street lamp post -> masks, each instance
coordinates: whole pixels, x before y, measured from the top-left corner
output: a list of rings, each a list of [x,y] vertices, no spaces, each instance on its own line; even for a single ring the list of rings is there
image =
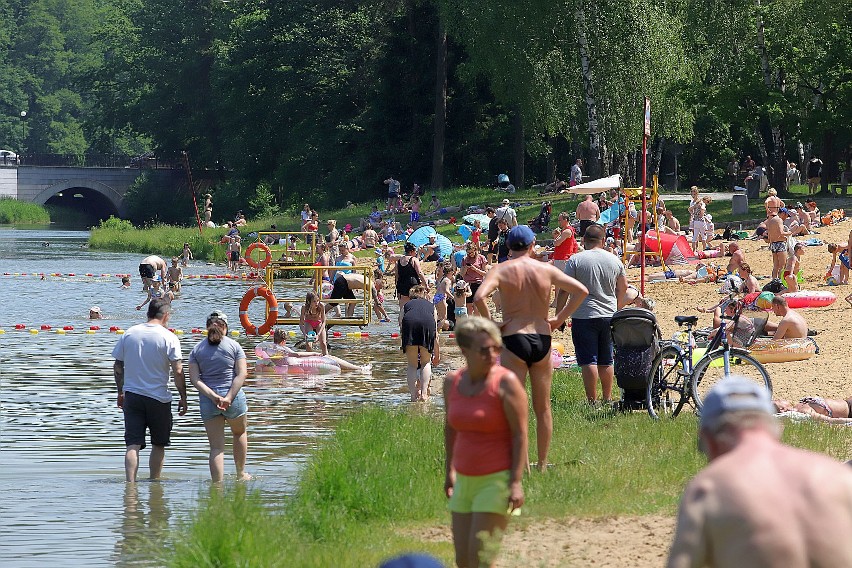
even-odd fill
[[[22,154],[26,151],[24,143],[25,139],[25,122],[27,115],[27,111],[21,111],[20,113],[22,132],[22,137],[21,146],[23,151]]]

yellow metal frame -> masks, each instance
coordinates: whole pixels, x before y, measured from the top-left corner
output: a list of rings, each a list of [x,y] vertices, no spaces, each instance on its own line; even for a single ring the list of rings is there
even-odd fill
[[[307,253],[307,258],[303,259],[311,264],[316,263],[316,240],[321,237],[315,233],[299,231],[265,231],[263,232],[258,232],[256,242],[264,243],[263,237],[267,235],[279,236],[279,244],[282,239],[289,243],[289,236],[294,236],[301,237],[304,242],[308,245],[306,249],[295,249],[303,253]],[[275,244],[270,245],[266,244],[272,253],[273,263],[284,264],[303,263],[302,259],[282,260],[288,258],[287,254],[290,250],[287,245]]]
[[[279,314],[284,312],[282,305],[286,302],[293,304],[294,311],[298,311],[300,306],[304,304],[305,298],[300,296],[295,298],[280,296],[275,293],[275,272],[301,271],[314,273],[312,278],[314,291],[322,298],[322,272],[326,270],[335,271],[345,270],[363,274],[365,285],[362,298],[350,299],[335,299],[334,302],[345,306],[353,304],[357,307],[359,304],[364,308],[362,317],[342,318],[326,318],[326,325],[354,325],[363,326],[371,323],[372,307],[372,284],[373,266],[358,265],[350,267],[305,265],[283,262],[272,262],[266,269],[265,277],[266,285],[275,295],[279,304]],[[300,320],[299,316],[291,317],[278,316],[277,325],[292,324],[298,324]]]
[[[638,251],[628,252],[627,247],[628,242],[627,231],[627,221],[629,214],[630,203],[634,201],[641,203],[641,199],[643,188],[639,187],[637,188],[624,188],[623,191],[625,196],[624,207],[624,212],[621,217],[622,233],[622,260],[626,265],[629,261],[630,257],[641,253]],[[654,230],[657,235],[657,251],[651,251],[645,250],[642,254],[647,257],[650,256],[659,258],[663,270],[667,270],[664,257],[662,253],[662,242],[659,237],[660,233],[659,226],[659,216],[657,212],[657,202],[659,197],[658,188],[658,178],[655,174],[652,179],[652,186],[646,190],[650,189],[651,193],[648,199],[653,205],[652,210],[653,226]],[[636,221],[641,223],[641,215]],[[640,240],[640,249],[643,244]]]

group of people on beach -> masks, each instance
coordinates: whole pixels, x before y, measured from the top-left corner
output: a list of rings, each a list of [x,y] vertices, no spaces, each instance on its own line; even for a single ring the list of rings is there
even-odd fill
[[[536,232],[519,222],[508,198],[497,208],[486,207],[487,227],[475,227],[470,239],[446,258],[440,252],[435,234],[421,247],[405,241],[400,253],[369,222],[361,236],[363,247],[379,251],[372,282],[350,269],[357,262],[334,220],[327,221],[328,233],[320,237],[318,215],[306,204],[302,213],[303,229],[317,236],[317,265],[335,267],[320,272],[322,293],[308,292],[298,321],[310,349],[315,342],[322,355],[329,356],[326,315],[357,293],[369,294],[374,311],[388,319],[383,307],[385,286],[391,276],[399,305],[400,341],[406,364],[406,381],[412,402],[429,400],[433,366],[441,361],[440,331],[453,330],[465,366],[448,372],[443,387],[445,410],[445,493],[449,499],[457,566],[480,566],[485,537],[496,538],[524,503],[523,475],[529,470],[527,376],[535,421],[536,469],[546,471],[553,430],[551,399],[553,333],[571,322],[571,339],[589,403],[595,406],[613,401],[613,349],[609,321],[615,312],[629,305],[653,310],[653,302],[629,285],[624,263],[607,241],[607,229],[596,222],[594,202],[584,199],[579,227],[572,226],[568,212],[559,212],[551,248],[536,247]],[[728,545],[736,540],[749,548],[737,553],[755,566],[767,558],[796,557],[842,566],[852,555],[841,532],[852,527],[852,475],[830,459],[801,452],[780,444],[771,414],[784,408],[839,415],[852,413],[849,401],[771,405],[768,394],[734,379],[722,382],[707,397],[699,429],[702,447],[712,462],[686,489],[669,566],[700,565],[701,561],[736,566]],[[145,427],[151,431],[151,477],[159,476],[170,431],[169,371],[174,374],[179,396],[178,413],[187,413],[187,394],[179,342],[162,332],[168,320],[168,300],[148,295],[148,322],[128,329],[113,350],[118,403],[125,411],[126,479],[135,482],[139,452],[145,445]],[[245,479],[247,405],[241,388],[246,375],[245,352],[228,336],[228,320],[220,310],[207,317],[207,334],[189,354],[189,380],[199,393],[199,407],[209,442],[211,479],[222,481],[225,423],[231,430],[238,478]],[[741,464],[744,479],[753,485],[769,462],[780,468],[760,488],[761,497],[772,501],[787,492],[797,493],[782,505],[794,515],[800,495],[833,478],[830,490],[817,500],[821,513],[790,529],[760,513],[735,473],[735,464]],[[772,308],[781,321],[765,329],[780,338],[808,336],[806,320],[777,295]],[[718,270],[711,279],[737,275],[741,291],[758,292],[758,284],[741,248],[734,241],[725,248],[730,255],[725,274]],[[140,266],[140,276],[153,288],[157,271],[166,279],[168,269],[160,257],[147,257]],[[769,241],[790,229],[776,226],[779,215],[768,215],[765,232]],[[286,332],[275,330],[274,342],[293,356],[314,353],[286,347]],[[771,546],[753,537],[761,522],[773,527]],[[833,244],[837,259],[848,271],[849,243]],[[838,537],[822,546],[812,547],[807,539],[821,532]],[[703,308],[715,312],[714,325],[721,326],[725,305]],[[786,263],[779,276],[794,274],[799,266]],[[698,271],[679,280],[707,281]],[[723,522],[735,514],[737,535]],[[692,234],[705,244],[707,216],[701,219],[705,234]],[[436,262],[434,274],[427,274],[426,262]],[[805,456],[810,460],[808,468],[795,463]],[[499,326],[491,320],[495,310],[501,313]],[[350,317],[355,305],[347,302],[345,311]],[[832,521],[827,529],[818,517]]]

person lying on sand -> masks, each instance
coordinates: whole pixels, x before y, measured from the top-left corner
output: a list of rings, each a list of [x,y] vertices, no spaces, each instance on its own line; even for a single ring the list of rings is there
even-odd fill
[[[852,423],[852,397],[845,399],[829,399],[821,397],[815,397],[808,396],[803,398],[797,402],[793,402],[786,400],[774,400],[773,403],[779,413],[794,411],[807,415],[813,419],[831,423]]]

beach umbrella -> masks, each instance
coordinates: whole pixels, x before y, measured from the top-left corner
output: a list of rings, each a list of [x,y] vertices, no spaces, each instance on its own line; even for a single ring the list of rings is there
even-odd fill
[[[573,194],[594,194],[611,189],[616,189],[620,188],[622,184],[622,180],[619,174],[613,175],[577,185],[569,188],[569,192]]]
[[[443,235],[437,234],[436,230],[430,226],[425,226],[417,229],[408,237],[407,241],[418,247],[422,246],[429,242],[430,235],[437,235],[436,243],[439,248],[441,256],[447,257],[453,253],[453,244],[448,238]]]

